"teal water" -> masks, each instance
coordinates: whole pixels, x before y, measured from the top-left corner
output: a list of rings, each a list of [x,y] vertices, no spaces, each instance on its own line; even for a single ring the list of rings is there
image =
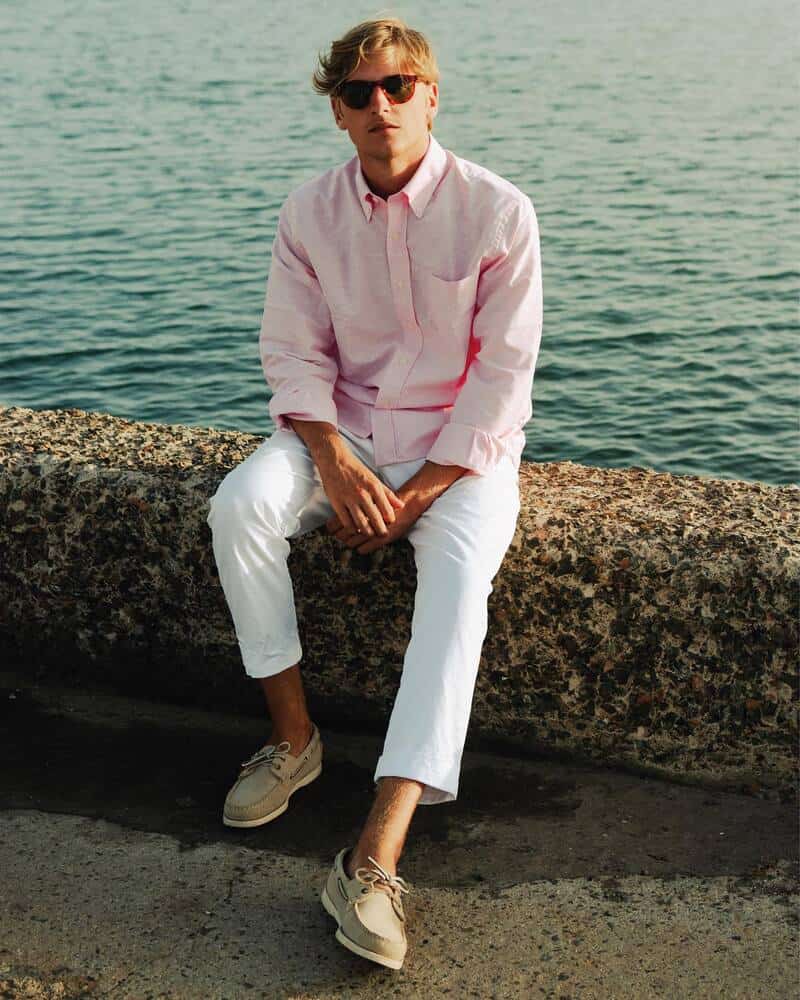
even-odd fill
[[[781,484],[798,481],[798,76],[795,56],[800,16],[790,2],[658,2],[651,0],[471,3],[440,2],[391,8],[432,39],[442,73],[435,133],[442,145],[509,178],[534,200],[541,232],[545,318],[525,459],[630,466]],[[290,189],[355,153],[348,136],[335,128],[327,100],[312,93],[309,80],[318,50],[378,9],[335,0],[323,6],[248,2],[116,3],[106,0],[1,4],[3,114],[0,118],[0,404],[39,408],[78,407],[138,419],[271,433],[257,341],[277,210]]]

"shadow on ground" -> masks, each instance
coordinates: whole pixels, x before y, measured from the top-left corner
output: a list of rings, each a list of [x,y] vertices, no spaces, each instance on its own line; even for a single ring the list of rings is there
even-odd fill
[[[71,690],[7,686],[0,694],[0,810],[27,809],[104,819],[131,829],[169,834],[185,849],[219,842],[328,862],[342,845],[355,841],[372,800],[374,770],[382,740],[323,727],[324,758],[321,777],[295,794],[288,811],[271,824],[251,830],[230,830],[221,824],[222,802],[241,762],[266,740],[267,722],[99,694],[81,694]],[[580,877],[604,880],[613,892],[614,877],[639,874],[657,876],[756,873],[781,858],[796,857],[797,821],[791,805],[728,792],[711,791],[603,769],[466,752],[457,802],[417,808],[399,870],[432,887],[459,887],[481,883],[490,892],[533,880]]]

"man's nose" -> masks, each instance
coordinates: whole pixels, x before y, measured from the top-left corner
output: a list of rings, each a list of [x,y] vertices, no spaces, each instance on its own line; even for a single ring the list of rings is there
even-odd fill
[[[374,86],[370,98],[370,107],[374,110],[384,110],[392,106],[382,87],[380,86]]]

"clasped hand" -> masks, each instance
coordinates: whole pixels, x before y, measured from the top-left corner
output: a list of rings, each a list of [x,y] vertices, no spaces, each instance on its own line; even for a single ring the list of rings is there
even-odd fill
[[[325,523],[326,530],[344,544],[362,554],[367,554],[406,535],[423,511],[414,500],[413,491],[400,489],[396,494],[362,463],[355,460],[330,470],[322,476],[326,493],[336,513]]]

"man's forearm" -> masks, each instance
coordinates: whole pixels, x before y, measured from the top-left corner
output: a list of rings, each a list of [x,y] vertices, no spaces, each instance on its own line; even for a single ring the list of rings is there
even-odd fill
[[[410,501],[424,511],[443,493],[456,481],[469,471],[467,468],[456,465],[444,465],[426,460],[423,466],[395,492],[406,502]]]
[[[457,465],[443,465],[427,460],[421,468],[394,492],[403,499],[418,504],[423,511],[455,481],[470,470]],[[332,423],[325,421],[313,421],[286,417],[291,425],[306,444],[317,467],[336,460],[338,454],[349,447]]]
[[[286,417],[287,421],[306,444],[318,469],[330,462],[335,460],[340,451],[348,447],[335,425],[326,421],[315,421]]]

